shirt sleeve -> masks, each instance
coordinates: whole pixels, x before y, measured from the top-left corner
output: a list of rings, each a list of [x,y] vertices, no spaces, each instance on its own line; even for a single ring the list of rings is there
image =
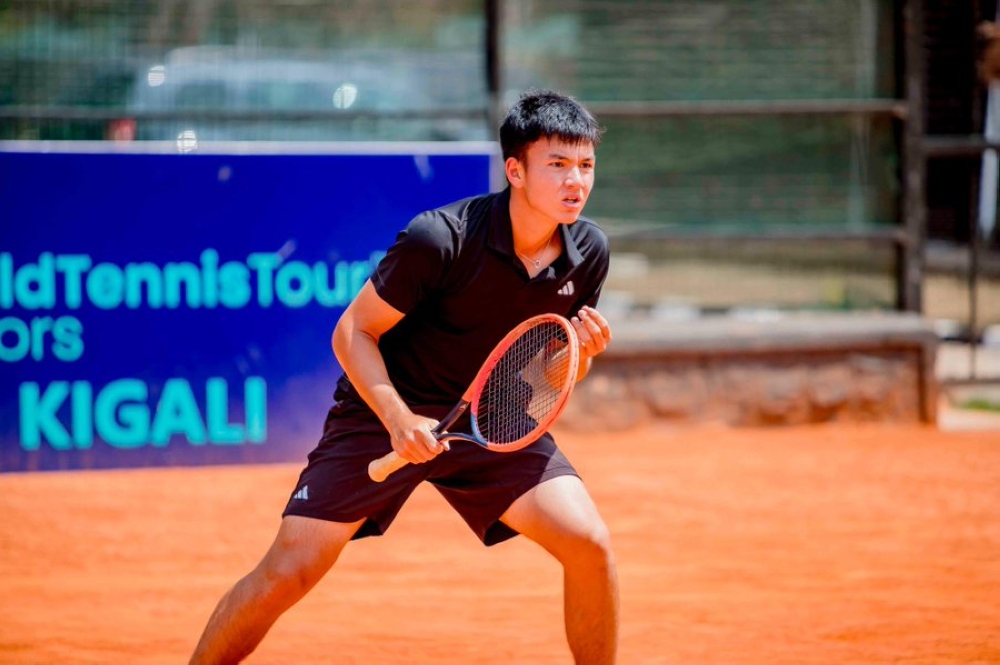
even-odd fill
[[[590,224],[590,229],[584,250],[589,265],[587,286],[577,303],[574,312],[585,306],[597,307],[603,287],[608,275],[610,266],[610,249],[607,235],[595,224]]]
[[[455,234],[446,215],[438,211],[429,211],[416,216],[398,236],[376,268],[371,280],[378,295],[395,309],[405,314],[409,312],[431,292],[439,288],[454,255]]]

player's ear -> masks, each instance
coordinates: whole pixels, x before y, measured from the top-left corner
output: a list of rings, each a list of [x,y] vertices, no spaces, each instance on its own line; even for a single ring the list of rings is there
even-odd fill
[[[523,186],[524,172],[524,166],[518,158],[510,157],[505,160],[505,173],[508,181],[512,187],[519,188]]]

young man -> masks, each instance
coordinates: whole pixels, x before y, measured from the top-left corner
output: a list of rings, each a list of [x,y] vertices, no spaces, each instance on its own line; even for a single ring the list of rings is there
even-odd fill
[[[331,343],[344,370],[321,438],[288,501],[277,537],[260,564],[223,597],[205,629],[191,663],[234,663],[251,653],[278,617],[306,594],[332,566],[349,540],[384,533],[412,491],[422,481],[432,482],[487,546],[521,534],[539,543],[563,565],[566,634],[577,663],[606,664],[616,661],[618,619],[617,575],[607,529],[581,480],[549,435],[520,451],[500,454],[456,440],[447,452],[430,432],[460,397],[490,350],[516,324],[534,314],[553,312],[569,317],[580,338],[583,375],[612,338],[608,323],[594,308],[609,267],[607,236],[592,222],[580,217],[594,182],[595,152],[602,133],[593,117],[573,99],[552,91],[526,93],[509,111],[499,130],[509,188],[502,192],[471,198],[419,215],[406,227],[337,325]],[[379,484],[367,476],[367,464],[392,450],[411,463]]]

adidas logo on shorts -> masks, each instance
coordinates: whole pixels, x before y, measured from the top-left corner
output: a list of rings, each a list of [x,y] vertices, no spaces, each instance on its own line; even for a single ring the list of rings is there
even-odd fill
[[[308,500],[309,496],[308,495],[308,486],[306,485],[297,491],[292,497],[292,499],[304,500]]]

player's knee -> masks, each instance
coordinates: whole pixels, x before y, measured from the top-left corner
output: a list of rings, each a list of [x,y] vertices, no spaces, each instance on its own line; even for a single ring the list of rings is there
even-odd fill
[[[316,583],[321,575],[316,571],[316,567],[303,557],[287,556],[272,558],[262,568],[260,577],[262,594],[270,604],[278,606],[289,606],[304,596]]]
[[[565,565],[582,565],[592,568],[609,568],[614,566],[614,557],[610,533],[606,525],[600,520],[575,534],[569,543],[562,558]]]

